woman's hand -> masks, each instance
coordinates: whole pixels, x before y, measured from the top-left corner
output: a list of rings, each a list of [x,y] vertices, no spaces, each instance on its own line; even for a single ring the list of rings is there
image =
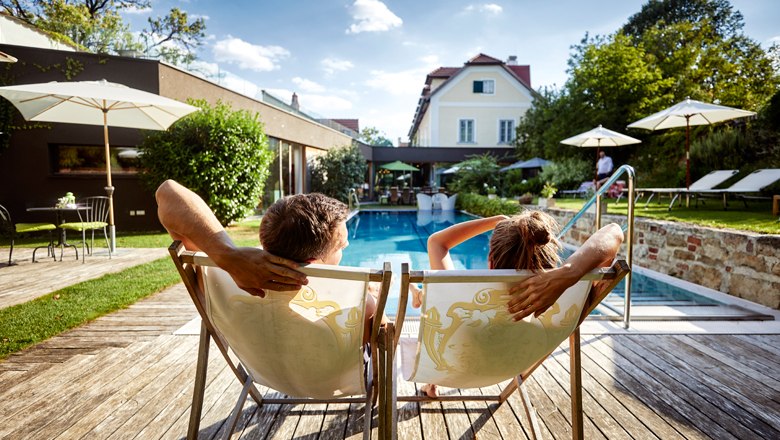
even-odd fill
[[[518,321],[532,315],[538,317],[554,304],[564,291],[578,281],[580,277],[576,275],[569,265],[564,266],[535,274],[509,289],[511,297],[508,303],[508,310],[513,316],[513,320]]]

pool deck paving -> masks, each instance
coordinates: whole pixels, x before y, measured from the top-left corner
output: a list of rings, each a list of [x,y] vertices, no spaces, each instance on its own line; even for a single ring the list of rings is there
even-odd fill
[[[780,330],[776,321],[636,322],[627,330],[617,323],[587,320],[582,332],[583,399],[586,439],[707,439],[780,438],[780,378],[776,375],[780,361]],[[64,333],[0,361],[0,439],[54,439],[101,438],[176,439],[185,438],[197,355],[197,314],[182,284],[177,285],[121,310]],[[529,429],[519,394],[500,406],[471,402],[404,403],[399,405],[398,439],[529,438]],[[362,405],[273,405],[259,410],[250,398],[239,421],[240,438],[290,439],[295,438],[362,439]],[[532,375],[526,386],[539,416],[544,438],[571,438],[568,347],[565,343]],[[220,437],[241,387],[212,346],[199,439]],[[0,293],[13,284],[17,295],[37,296],[49,286],[61,286],[59,270],[50,270],[47,265],[21,260],[18,266],[0,267]],[[121,264],[121,254],[105,264],[97,254],[83,264],[66,270],[81,272],[77,281],[97,277]],[[414,393],[417,385],[398,379],[398,393]],[[443,393],[489,393],[493,389],[465,390],[443,389]],[[165,251],[155,250],[150,257],[128,258],[134,261],[165,256]],[[67,261],[56,263],[55,269],[65,270]],[[375,415],[372,437],[377,438]]]

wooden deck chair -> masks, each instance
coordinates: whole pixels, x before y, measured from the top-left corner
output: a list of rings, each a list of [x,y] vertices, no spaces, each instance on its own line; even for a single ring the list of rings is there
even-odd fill
[[[299,291],[287,292],[266,291],[265,298],[253,296],[239,288],[228,274],[213,263],[205,253],[185,251],[180,241],[174,241],[169,251],[201,318],[200,345],[187,439],[197,439],[204,395],[210,338],[214,341],[231,370],[244,386],[232,413],[227,420],[225,435],[228,439],[234,430],[248,392],[259,406],[267,404],[328,403],[365,403],[364,439],[370,438],[373,403],[386,401],[387,397],[378,398],[377,338],[381,320],[373,320],[369,340],[372,362],[366,365],[366,347],[363,342],[366,295],[370,281],[381,283],[376,316],[383,316],[391,275],[390,264],[386,262],[382,270],[339,266],[309,265],[300,269],[308,276],[309,284]],[[256,387],[255,382],[289,396],[280,398],[264,398]],[[382,407],[378,412],[382,417],[389,413]]]
[[[507,310],[507,293],[510,285],[528,277],[531,272],[510,270],[463,270],[409,271],[408,266],[403,264],[398,313],[395,323],[387,327],[380,337],[380,346],[386,350],[386,365],[381,368],[394,378],[394,347],[400,349],[402,374],[406,380],[455,388],[480,388],[511,380],[499,395],[461,396],[396,396],[392,392],[386,406],[391,413],[384,418],[388,425],[385,429],[394,439],[397,401],[481,400],[502,403],[517,389],[520,394],[533,430],[532,438],[539,438],[538,422],[522,383],[564,340],[569,339],[571,359],[571,384],[573,437],[583,439],[579,325],[587,316],[629,271],[626,261],[618,260],[612,267],[591,272],[566,291],[550,309],[538,318],[530,317],[515,323]],[[417,338],[398,341],[404,318],[410,283],[422,283],[424,296]],[[595,280],[607,280],[597,289],[591,289]]]

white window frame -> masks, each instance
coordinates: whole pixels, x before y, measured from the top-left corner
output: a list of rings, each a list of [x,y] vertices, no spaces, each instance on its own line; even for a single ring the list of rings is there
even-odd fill
[[[495,87],[496,83],[495,79],[477,79],[479,80],[474,80],[474,82],[482,82],[482,92],[473,92],[476,94],[491,95],[495,95]],[[491,84],[490,91],[486,91],[486,84]]]
[[[516,123],[514,119],[499,119],[498,124],[498,144],[510,144],[514,142],[516,135]],[[510,129],[506,133],[502,125],[505,123],[509,123]],[[507,139],[503,139],[505,134],[507,135]]]
[[[467,119],[459,119],[458,130],[458,144],[474,144],[475,142],[476,124],[475,119]],[[464,133],[464,123],[471,123],[471,131],[472,132],[468,133],[468,127],[466,127],[466,133]],[[470,139],[468,138],[470,133]]]

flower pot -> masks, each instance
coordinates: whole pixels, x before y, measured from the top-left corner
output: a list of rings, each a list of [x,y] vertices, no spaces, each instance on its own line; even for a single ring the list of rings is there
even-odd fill
[[[538,206],[542,207],[551,208],[555,206],[555,199],[551,198],[546,198],[540,197],[537,202]]]

